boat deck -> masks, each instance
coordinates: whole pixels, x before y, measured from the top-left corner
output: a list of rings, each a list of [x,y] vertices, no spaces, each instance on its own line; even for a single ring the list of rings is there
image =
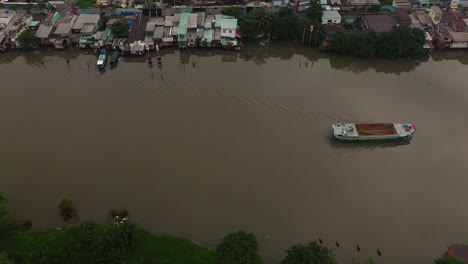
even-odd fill
[[[355,124],[356,129],[360,136],[365,136],[384,135],[394,135],[398,133],[395,129],[394,125],[391,123],[377,123],[375,124]]]

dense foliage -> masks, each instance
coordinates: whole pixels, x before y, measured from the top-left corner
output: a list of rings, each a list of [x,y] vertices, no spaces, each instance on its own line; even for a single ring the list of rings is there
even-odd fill
[[[305,15],[312,23],[316,25],[321,24],[323,10],[318,0],[311,0],[310,3],[310,7],[306,10]]]
[[[98,22],[98,26],[100,31],[104,31],[106,29],[107,25],[106,25],[109,20],[110,20],[110,16],[104,15],[103,16],[101,13],[100,18]]]
[[[17,40],[22,49],[26,49],[30,48],[35,47],[38,45],[38,40],[35,35],[35,33],[34,31],[30,29],[25,29],[17,38]]]
[[[299,17],[296,15],[291,7],[283,7],[275,16],[273,22],[273,29],[272,33],[274,37],[279,39],[286,40],[292,40],[297,39],[301,34],[300,23]]]
[[[391,31],[378,34],[372,31],[339,31],[334,35],[333,42],[333,48],[340,53],[361,57],[378,56],[396,59],[417,59],[422,57],[425,53],[422,45],[425,43],[425,36],[422,30],[405,26],[397,26]]]
[[[114,34],[114,37],[117,38],[124,38],[128,37],[129,29],[129,28],[128,24],[124,21],[115,21],[110,27],[110,28]]]
[[[14,262],[10,259],[6,253],[0,253],[0,264],[14,264]]]
[[[246,233],[243,231],[238,231],[240,232],[230,234],[224,237],[222,241],[217,247],[217,264],[256,264],[261,263],[260,255],[259,257],[258,252],[258,244],[255,235],[252,233]]]
[[[295,245],[290,249],[286,250],[286,254],[285,258],[281,262],[281,264],[335,264],[337,263],[331,250],[326,247],[322,246],[315,242],[311,242],[310,244],[306,245]]]
[[[61,216],[64,221],[68,221],[75,217],[77,213],[76,209],[73,203],[70,199],[64,198],[63,198],[59,204],[58,206],[59,212]]]
[[[4,198],[2,193],[0,193],[0,231],[2,231],[2,229],[11,223],[11,221],[9,213],[6,207],[8,202],[6,198]]]
[[[371,56],[375,54],[375,50],[377,38],[377,34],[372,31],[338,31],[333,38],[333,47],[341,53],[355,56],[360,57],[366,57]]]
[[[242,14],[242,10],[238,7],[230,7],[223,9],[221,12],[222,15],[225,15],[232,16],[238,19],[240,18]]]
[[[97,0],[78,0],[75,4],[76,7],[81,8],[87,8],[95,6],[97,2]]]
[[[417,59],[422,57],[425,53],[423,47],[425,40],[425,34],[423,30],[406,26],[396,26],[392,31],[379,34],[376,47],[376,54],[379,56],[391,58],[396,59],[400,58],[405,59]]]
[[[434,260],[434,263],[437,264],[467,264],[467,263],[460,259],[449,256],[445,256],[442,258]]]

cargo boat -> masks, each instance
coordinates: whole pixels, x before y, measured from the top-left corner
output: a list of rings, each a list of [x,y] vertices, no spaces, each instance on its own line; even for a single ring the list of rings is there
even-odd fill
[[[107,63],[107,50],[103,49],[100,54],[98,58],[97,64],[97,68],[100,70],[104,69]]]
[[[110,66],[116,66],[119,60],[119,57],[120,55],[118,51],[114,51],[112,55],[111,54],[110,62]]]
[[[333,133],[335,138],[341,141],[367,141],[390,140],[407,140],[411,139],[414,134],[416,130],[416,126],[413,124],[387,123],[369,123],[367,124],[336,124],[332,125]]]

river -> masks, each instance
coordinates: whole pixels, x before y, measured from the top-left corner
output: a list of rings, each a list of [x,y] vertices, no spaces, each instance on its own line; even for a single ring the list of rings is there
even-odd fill
[[[268,264],[278,263],[289,246],[322,238],[325,245],[333,247],[340,264],[350,263],[353,257],[360,259],[374,257],[382,264],[408,263],[425,264],[440,256],[451,243],[468,243],[468,212],[463,204],[468,200],[468,120],[468,52],[439,52],[421,62],[393,61],[382,59],[361,59],[318,52],[307,47],[276,43],[265,46],[250,44],[248,50],[240,53],[217,50],[162,49],[162,68],[148,66],[144,57],[123,57],[117,67],[100,73],[95,67],[96,55],[90,52],[45,50],[0,55],[0,168],[1,182],[0,189],[10,201],[10,208],[18,219],[32,219],[34,229],[52,228],[62,224],[57,213],[57,204],[62,197],[69,197],[77,204],[80,219],[105,220],[111,208],[126,208],[132,219],[152,232],[187,237],[202,245],[214,246],[226,234],[240,229],[255,232],[259,241],[261,254]],[[346,144],[335,142],[331,137],[331,124],[339,122],[407,122],[416,124],[418,130],[411,143]],[[362,248],[359,254],[354,250],[357,244]],[[384,254],[376,257],[377,248]]]

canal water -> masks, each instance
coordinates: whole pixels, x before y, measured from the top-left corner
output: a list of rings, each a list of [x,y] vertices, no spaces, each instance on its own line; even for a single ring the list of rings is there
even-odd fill
[[[214,246],[226,234],[240,229],[255,232],[259,241],[261,254],[268,264],[279,262],[289,246],[322,238],[325,245],[332,247],[340,263],[351,263],[353,259],[377,258],[378,263],[429,263],[453,243],[468,243],[468,212],[464,204],[468,199],[468,121],[468,54],[461,52],[436,53],[421,62],[391,61],[380,59],[361,59],[317,52],[307,47],[278,43],[266,46],[250,44],[248,50],[240,53],[214,50],[162,50],[162,68],[145,64],[145,58],[123,57],[116,68],[97,72],[95,54],[71,50],[61,51],[45,50],[21,53],[5,53],[0,56],[0,160],[1,189],[10,201],[10,208],[18,219],[31,219],[35,229],[52,228],[62,224],[57,214],[57,204],[62,197],[69,197],[77,204],[80,218],[104,222],[111,208],[126,208],[135,222],[155,233],[187,237],[202,245]],[[410,143],[343,144],[332,140],[330,125],[339,122],[414,122],[419,130]],[[356,253],[355,246],[360,245],[361,253]],[[380,258],[376,254],[377,249],[384,253]]]

